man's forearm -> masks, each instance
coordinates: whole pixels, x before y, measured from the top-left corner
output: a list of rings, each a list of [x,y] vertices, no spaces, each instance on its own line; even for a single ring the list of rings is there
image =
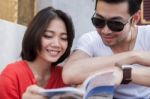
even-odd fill
[[[140,52],[136,52],[137,54],[137,64],[140,64],[146,66],[150,66],[150,56],[149,58],[150,54],[150,51],[142,51]]]
[[[136,83],[141,85],[148,86],[150,87],[150,78],[149,80],[150,76],[150,67],[140,66],[141,67],[136,67],[132,69],[132,82]]]
[[[66,63],[64,68],[63,75],[65,78],[65,80],[64,80],[66,83],[79,84],[83,82],[91,73],[96,72],[102,69],[112,66],[114,66],[116,62],[121,62],[123,64],[132,64],[136,62],[136,54],[132,52],[123,52],[125,53],[116,54],[111,56],[99,57],[89,58],[91,57],[83,58],[78,58],[75,60],[70,60]]]

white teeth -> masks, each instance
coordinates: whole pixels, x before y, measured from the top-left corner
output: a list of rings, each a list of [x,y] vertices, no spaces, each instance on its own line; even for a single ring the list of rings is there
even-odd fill
[[[49,51],[50,55],[54,56],[58,55],[59,52],[57,51]]]

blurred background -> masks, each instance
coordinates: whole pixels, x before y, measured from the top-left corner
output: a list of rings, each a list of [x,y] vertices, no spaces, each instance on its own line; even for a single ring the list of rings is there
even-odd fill
[[[95,0],[0,0],[0,47],[0,71],[9,63],[16,60],[17,58],[18,60],[20,56],[21,44],[22,38],[27,25],[38,11],[48,6],[52,6],[55,8],[60,9],[70,14],[73,20],[75,28],[75,32],[76,34],[73,46],[74,49],[74,47],[78,38],[84,33],[94,30],[94,28],[92,25],[91,20],[91,16],[92,16],[94,12]],[[141,11],[142,11],[141,15],[141,19],[140,24],[150,24],[150,0],[144,0],[144,1],[141,7]]]
[[[75,19],[82,18],[79,20],[78,21],[80,22],[84,21],[82,22],[84,23],[87,22],[88,24],[84,24],[84,25],[88,25],[89,19],[88,21],[87,19],[91,17],[91,13],[92,14],[94,10],[95,0],[0,0],[0,19],[8,20],[9,21],[20,24],[25,25],[27,25],[35,14],[40,10],[44,8],[44,7],[51,6],[67,11],[73,17],[74,21],[77,21],[77,20]],[[144,1],[142,7],[141,6],[142,12],[141,17],[142,15],[141,23],[144,24],[150,24],[150,0],[142,0]],[[82,30],[84,28],[81,28],[81,29]],[[83,18],[83,20],[81,19]],[[85,26],[81,26],[83,27]]]

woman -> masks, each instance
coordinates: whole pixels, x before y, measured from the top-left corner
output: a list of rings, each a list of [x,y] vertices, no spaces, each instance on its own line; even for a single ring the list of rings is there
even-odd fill
[[[30,90],[30,85],[34,85],[35,84],[39,86],[47,89],[54,88],[58,88],[66,86],[63,82],[62,79],[62,67],[56,65],[61,62],[66,58],[69,56],[74,36],[74,30],[72,22],[70,17],[65,13],[60,10],[57,10],[51,7],[47,7],[39,12],[33,19],[29,25],[25,33],[22,44],[22,50],[21,54],[22,60],[16,62],[8,65],[2,72],[0,76],[0,98],[3,99],[22,99],[22,95],[26,90],[28,86]]]

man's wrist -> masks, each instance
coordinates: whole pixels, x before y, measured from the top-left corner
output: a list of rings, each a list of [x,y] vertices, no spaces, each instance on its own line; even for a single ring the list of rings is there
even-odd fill
[[[123,75],[122,79],[121,84],[127,84],[131,82],[132,80],[132,65],[122,65],[118,64],[114,66],[118,67],[121,71],[122,69],[122,77]]]
[[[123,77],[123,71],[121,67],[120,66],[116,66],[116,64],[114,68],[115,68],[115,85],[120,85],[121,82]]]

